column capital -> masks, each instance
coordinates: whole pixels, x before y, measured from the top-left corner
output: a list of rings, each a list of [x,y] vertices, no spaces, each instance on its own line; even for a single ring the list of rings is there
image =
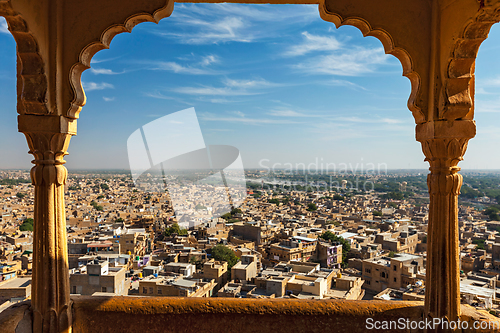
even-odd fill
[[[449,121],[442,120],[438,121],[433,121],[417,125],[416,128],[416,138],[422,145],[422,149],[426,157],[425,160],[429,162],[431,174],[454,174],[460,170],[458,163],[462,160],[467,148],[468,141],[475,136],[476,127],[474,120],[461,120]]]
[[[68,154],[68,148],[71,137],[76,134],[76,120],[61,116],[18,115],[19,131],[25,134],[30,149],[29,153],[34,156],[33,164],[35,164],[31,171],[31,176],[33,185],[48,185],[52,184],[61,185],[65,184],[67,177],[67,169],[63,166],[65,163],[64,156]]]

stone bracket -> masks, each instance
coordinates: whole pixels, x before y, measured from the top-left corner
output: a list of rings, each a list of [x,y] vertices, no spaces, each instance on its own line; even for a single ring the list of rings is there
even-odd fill
[[[453,121],[439,120],[437,121],[432,121],[416,125],[416,140],[420,142],[428,140],[436,139],[459,138],[471,139],[475,136],[476,132],[475,120],[455,120]]]
[[[63,116],[51,116],[29,115],[18,115],[18,128],[19,132],[28,133],[60,133],[64,134],[77,135],[77,120]]]

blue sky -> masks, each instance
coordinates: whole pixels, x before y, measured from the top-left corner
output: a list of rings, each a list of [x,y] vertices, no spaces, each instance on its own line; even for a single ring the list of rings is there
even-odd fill
[[[120,34],[112,41],[110,49],[99,52],[92,61],[92,68],[82,75],[88,103],[83,109],[78,120],[78,135],[72,139],[66,159],[68,169],[128,168],[127,139],[136,129],[162,116],[191,107],[195,107],[206,144],[232,145],[239,148],[245,168],[302,163],[347,163],[362,165],[385,163],[389,169],[427,168],[419,143],[415,141],[413,118],[406,105],[410,90],[409,80],[403,77],[401,65],[396,58],[384,54],[381,43],[373,37],[364,38],[355,27],[342,27],[337,30],[333,24],[320,19],[316,5],[302,5],[176,4],[173,14],[158,24],[146,23],[138,25],[131,34]],[[492,154],[492,146],[500,143],[500,135],[497,129],[500,109],[500,64],[497,60],[500,49],[500,27],[494,26],[488,39],[481,47],[476,66],[476,117],[478,134],[470,143],[465,159],[460,165],[464,169],[499,169],[500,154]],[[0,168],[29,168],[31,159],[23,135],[17,132],[15,81],[15,44],[2,18],[0,24],[0,121]]]

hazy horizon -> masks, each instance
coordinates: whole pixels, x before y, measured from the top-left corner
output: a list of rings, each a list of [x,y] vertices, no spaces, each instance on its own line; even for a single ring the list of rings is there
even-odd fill
[[[373,37],[363,37],[358,29],[348,26],[336,29],[334,25],[321,19],[316,5],[178,4],[171,15],[158,24],[144,23],[134,28],[132,34],[121,34],[115,37],[109,49],[97,53],[91,63],[92,68],[83,73],[82,80],[87,98],[78,121],[78,135],[71,139],[66,167],[70,170],[125,170],[129,168],[127,140],[134,131],[159,118],[191,107],[195,108],[204,141],[207,145],[228,145],[238,148],[245,169],[257,168],[262,165],[312,163],[317,160],[338,164],[385,164],[389,170],[423,170],[428,168],[419,142],[415,141],[415,122],[406,104],[410,95],[410,81],[402,75],[401,63],[394,57],[384,54],[382,43]],[[476,63],[475,116],[478,134],[470,142],[463,161],[458,164],[464,170],[500,170],[500,154],[493,154],[491,148],[500,143],[500,133],[496,125],[500,111],[500,64],[497,60],[500,49],[500,25],[493,25],[487,40],[480,47]],[[4,19],[0,18],[0,115],[0,169],[30,168],[32,159],[24,135],[17,132],[16,91],[16,46]]]

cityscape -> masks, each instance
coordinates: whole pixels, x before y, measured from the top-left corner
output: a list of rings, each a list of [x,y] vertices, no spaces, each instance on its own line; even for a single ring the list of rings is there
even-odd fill
[[[245,171],[247,182],[246,197],[239,206],[217,206],[217,200],[199,200],[197,192],[189,191],[185,176],[179,177],[187,190],[176,196],[183,202],[185,214],[179,217],[174,210],[169,191],[145,191],[137,189],[128,171],[84,171],[70,173],[65,187],[67,242],[71,294],[81,295],[217,297],[373,300],[425,300],[427,229],[429,206],[425,171],[411,170],[386,171],[381,173],[324,172],[254,169]],[[462,302],[496,315],[500,312],[496,290],[500,271],[500,173],[486,172],[465,173],[459,202],[460,256],[460,290]],[[33,220],[34,195],[29,172],[20,170],[0,170],[0,196],[2,200],[0,227],[0,297],[3,309],[16,302],[30,298],[33,248],[33,231],[37,222]],[[371,185],[369,189],[355,186],[360,180]],[[204,178],[206,173],[192,171]]]

